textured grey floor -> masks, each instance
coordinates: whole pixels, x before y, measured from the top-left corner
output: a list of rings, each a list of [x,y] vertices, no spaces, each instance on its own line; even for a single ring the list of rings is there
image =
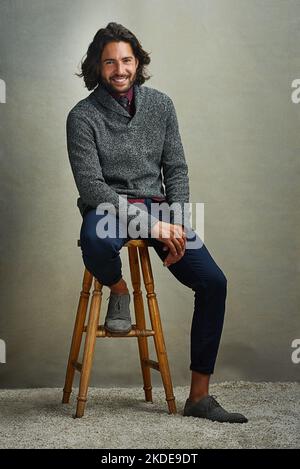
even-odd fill
[[[82,419],[72,419],[76,404],[77,388],[72,392],[70,404],[61,405],[62,389],[44,389],[0,390],[0,448],[155,448],[300,448],[300,383],[257,383],[240,381],[212,384],[210,391],[227,410],[242,412],[250,419],[247,424],[223,424],[202,419],[182,416],[183,407],[189,391],[189,387],[176,387],[174,391],[178,409],[178,415],[168,415],[163,388],[157,387],[153,389],[154,404],[144,402],[143,390],[139,388],[107,389],[90,388],[85,414]]]

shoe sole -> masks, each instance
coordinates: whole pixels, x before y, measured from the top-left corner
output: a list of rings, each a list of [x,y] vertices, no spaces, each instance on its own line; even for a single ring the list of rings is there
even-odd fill
[[[118,335],[125,334],[126,334],[132,330],[132,327],[131,327],[127,330],[124,331],[116,330],[111,329],[104,325],[105,330],[106,330],[111,333],[116,334],[120,334]]]

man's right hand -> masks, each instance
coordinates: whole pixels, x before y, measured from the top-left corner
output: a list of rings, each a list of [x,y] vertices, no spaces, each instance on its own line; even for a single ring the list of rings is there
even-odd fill
[[[159,221],[152,227],[151,234],[152,236],[165,244],[163,249],[165,250],[169,249],[169,253],[164,262],[164,265],[168,266],[179,261],[182,257],[184,255],[186,243],[186,234],[182,225],[175,225],[167,223],[168,222]]]

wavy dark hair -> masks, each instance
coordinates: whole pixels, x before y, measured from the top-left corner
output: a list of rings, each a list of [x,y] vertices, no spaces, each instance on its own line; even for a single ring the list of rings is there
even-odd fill
[[[97,85],[102,83],[100,68],[100,60],[104,46],[110,42],[118,42],[123,41],[128,43],[131,45],[134,55],[139,61],[138,67],[136,73],[136,78],[135,83],[139,85],[143,84],[147,80],[151,78],[146,71],[146,67],[150,62],[151,60],[149,56],[150,54],[144,50],[135,35],[122,25],[111,21],[106,27],[98,30],[88,48],[84,61],[81,61],[81,74],[74,74],[81,78],[83,77],[85,85],[88,90],[93,90]]]

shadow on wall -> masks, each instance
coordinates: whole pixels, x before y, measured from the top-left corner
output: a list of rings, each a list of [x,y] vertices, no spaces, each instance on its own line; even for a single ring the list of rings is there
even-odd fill
[[[278,375],[280,372],[280,365],[270,358],[270,354],[264,354],[262,349],[258,350],[255,348],[242,342],[235,342],[233,343],[228,343],[221,346],[222,350],[219,351],[218,368],[220,371],[224,366],[228,370],[232,369],[233,373],[239,375],[240,379],[251,380],[253,369],[253,380],[255,375],[255,381],[274,381],[274,377],[277,381],[281,379]],[[282,375],[282,380],[285,380]]]

